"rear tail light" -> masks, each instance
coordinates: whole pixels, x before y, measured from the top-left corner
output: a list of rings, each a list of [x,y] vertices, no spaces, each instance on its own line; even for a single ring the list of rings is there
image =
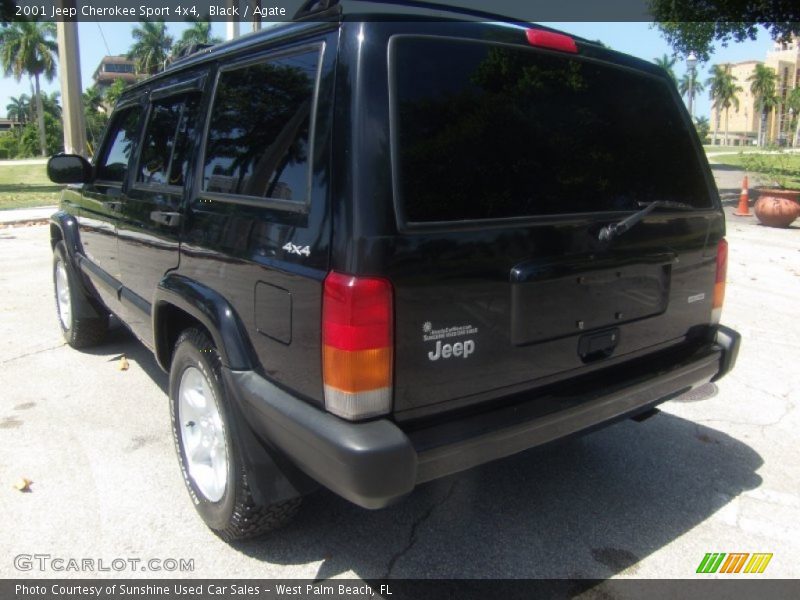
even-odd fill
[[[328,411],[348,420],[369,418],[390,412],[392,399],[393,343],[393,290],[390,282],[383,279],[358,277],[332,272],[326,278],[324,283],[322,321],[322,354],[325,406]]]
[[[527,40],[530,45],[560,51],[572,53],[577,53],[577,46],[575,40],[569,36],[564,34],[543,30],[531,29],[527,29],[526,34]]]
[[[712,306],[712,323],[719,323],[725,294],[725,284],[727,272],[728,256],[728,242],[723,238],[718,243],[716,262],[716,271],[714,291]]]

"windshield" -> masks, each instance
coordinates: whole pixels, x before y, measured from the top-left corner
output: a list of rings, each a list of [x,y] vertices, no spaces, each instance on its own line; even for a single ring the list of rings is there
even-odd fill
[[[635,71],[565,55],[496,44],[440,38],[402,36],[392,39],[391,54],[397,189],[407,222],[472,220],[640,209],[642,203],[657,201],[679,202],[698,208],[710,208],[711,201],[692,136],[665,82]]]

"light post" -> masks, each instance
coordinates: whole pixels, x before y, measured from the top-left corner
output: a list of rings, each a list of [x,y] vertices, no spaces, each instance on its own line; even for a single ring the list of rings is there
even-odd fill
[[[693,106],[694,86],[696,70],[697,58],[694,52],[690,52],[686,59],[687,66],[689,70],[690,79],[689,80],[689,95],[688,108],[690,116],[693,122]]]

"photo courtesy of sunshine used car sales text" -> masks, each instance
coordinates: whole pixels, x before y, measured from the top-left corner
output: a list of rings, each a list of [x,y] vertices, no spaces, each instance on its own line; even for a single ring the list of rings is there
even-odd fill
[[[366,583],[318,583],[310,582],[300,584],[296,581],[278,582],[270,582],[259,584],[254,582],[240,583],[223,582],[215,583],[135,583],[121,582],[107,584],[99,583],[86,585],[70,583],[15,584],[14,591],[17,597],[41,597],[66,599],[89,598],[179,598],[185,600],[196,598],[260,598],[267,599],[288,597],[297,599],[324,598],[340,598],[350,600],[357,600],[380,597],[386,599],[391,598],[391,584],[384,583],[373,586]]]

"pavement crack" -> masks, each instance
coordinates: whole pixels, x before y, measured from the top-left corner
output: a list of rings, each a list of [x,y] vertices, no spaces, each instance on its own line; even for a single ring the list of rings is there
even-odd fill
[[[47,352],[61,348],[67,344],[63,342],[57,345],[33,351],[26,353],[0,361],[0,364],[5,364],[24,358]]]
[[[388,562],[387,569],[381,579],[388,579],[391,575],[396,563],[411,550],[418,540],[417,533],[420,526],[430,518],[435,510],[445,504],[452,496],[458,482],[454,480],[448,490],[440,500],[432,503],[428,510],[416,519],[411,526],[408,540],[405,546],[393,555]]]

